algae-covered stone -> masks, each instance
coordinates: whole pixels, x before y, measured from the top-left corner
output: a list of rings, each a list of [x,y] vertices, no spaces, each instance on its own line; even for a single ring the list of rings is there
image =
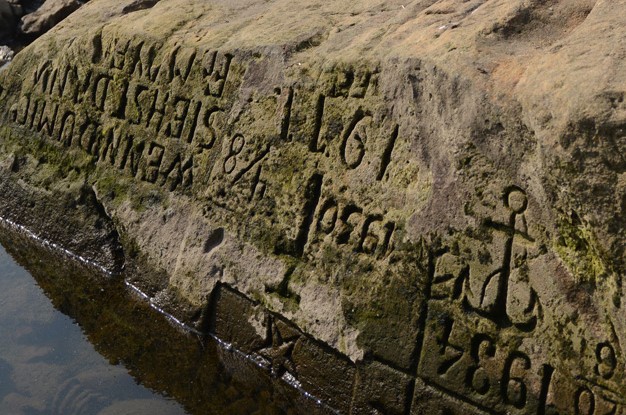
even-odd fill
[[[125,259],[143,259],[162,272],[134,276],[130,282],[150,294],[154,303],[200,329],[212,330],[266,360],[273,371],[296,378],[303,367],[302,383],[331,401],[354,385],[352,402],[335,405],[353,413],[425,413],[441,395],[444,414],[455,401],[477,413],[621,413],[626,397],[622,344],[626,344],[622,276],[624,269],[624,163],[621,152],[625,123],[624,33],[619,25],[626,11],[623,1],[568,0],[563,2],[454,0],[325,2],[164,0],[144,3],[94,0],[20,54],[0,76],[2,179],[40,192],[88,189],[112,237],[125,247]],[[340,394],[333,395],[313,386],[318,373],[334,373],[291,356],[319,356],[305,347],[324,343],[334,350],[327,359],[346,366]],[[26,218],[71,249],[71,231]],[[286,339],[273,321],[292,327]],[[18,190],[6,190],[8,201]]]

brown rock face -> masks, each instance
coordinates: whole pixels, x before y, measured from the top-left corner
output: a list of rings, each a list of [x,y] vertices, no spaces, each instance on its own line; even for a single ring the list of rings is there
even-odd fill
[[[162,0],[157,2],[92,1],[19,55],[0,76],[0,174],[7,183],[4,212],[78,252],[102,242],[108,248],[103,256],[87,249],[85,257],[108,268],[122,259],[147,261],[161,272],[129,278],[128,282],[150,294],[152,301],[202,331],[210,332],[259,359],[272,373],[297,383],[343,413],[395,413],[620,414],[626,410],[624,287],[625,183],[626,73],[624,67],[626,1],[440,0],[339,2]],[[60,200],[59,193],[94,206],[94,217],[84,213],[86,229],[100,229],[73,246],[70,230],[41,219],[41,211],[17,211],[23,198]],[[19,198],[19,185],[33,196]]]
[[[24,16],[21,20],[21,31],[26,34],[31,35],[39,35],[49,30],[80,7],[81,3],[77,0],[46,0],[37,10]]]

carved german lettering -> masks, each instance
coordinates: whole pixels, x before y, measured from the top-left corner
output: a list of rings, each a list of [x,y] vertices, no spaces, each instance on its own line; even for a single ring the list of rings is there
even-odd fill
[[[128,140],[127,135],[122,132],[118,129],[111,129],[105,132],[105,137],[102,143],[98,159],[99,161],[107,163],[118,168],[123,168],[128,150]]]
[[[69,100],[72,104],[77,104],[80,90],[80,80],[78,74],[78,68],[75,66],[67,65],[65,69],[63,80],[61,84],[59,95],[64,98]]]
[[[71,146],[73,143],[75,132],[74,132],[76,121],[76,114],[70,111],[65,111],[61,117],[59,131],[57,136],[57,140],[67,147]]]
[[[128,49],[130,41],[129,39],[122,39],[115,37],[109,42],[105,42],[106,46],[103,49],[101,58],[104,64],[107,69],[116,69],[120,70],[124,69],[125,57],[126,52]]]
[[[46,105],[46,101],[39,99],[35,99],[30,102],[30,105],[26,123],[27,127],[31,129],[31,130],[35,130],[42,117],[43,111]]]
[[[173,114],[168,114],[168,117],[171,121],[168,122],[165,127],[165,136],[175,138],[180,138],[182,134],[184,125],[187,119],[188,114],[191,101],[187,99],[179,97],[175,97],[173,101]]]
[[[59,108],[59,104],[49,103],[45,103],[42,112],[42,114],[37,126],[37,131],[48,136],[48,137],[52,137]]]
[[[17,104],[14,104],[10,110],[10,117],[12,121],[21,125],[25,124],[28,111],[28,108],[30,104],[30,96],[21,96]]]
[[[32,82],[18,102],[9,110],[12,121],[68,146],[76,145],[94,156],[96,161],[107,163],[141,179],[173,190],[190,186],[193,181],[194,156],[213,149],[224,126],[220,116],[225,110],[214,102],[223,94],[233,56],[215,51],[198,53],[196,49],[180,46],[163,53],[161,46],[141,39],[103,38],[97,35],[92,42],[103,49],[93,56],[96,65],[84,68],[65,62],[43,61],[32,73]],[[262,196],[266,190],[259,163],[269,153],[269,147],[264,147],[254,154],[241,154],[241,159],[229,159],[227,163],[238,163],[231,177],[233,184],[250,172],[256,185],[250,190],[251,198]],[[207,98],[193,98],[189,90],[174,91],[183,87],[193,77],[205,85]],[[152,141],[135,140],[135,133],[143,133],[147,130],[152,136]],[[204,157],[201,168],[209,171],[214,157]],[[104,129],[99,121],[100,117],[118,120]],[[176,139],[179,143],[176,148],[168,148],[167,139]]]
[[[205,86],[205,96],[222,97],[228,77],[233,56],[230,54],[222,54],[215,51],[207,51],[204,55],[202,62],[202,69]]]
[[[168,190],[172,191],[176,190],[179,186],[186,188],[190,187],[193,182],[193,154],[187,160],[182,160],[180,154],[176,154],[171,162],[167,163],[165,168],[159,173],[162,175],[161,186],[165,186]]]
[[[143,177],[144,180],[153,183],[157,182],[160,167],[163,160],[163,156],[165,151],[164,147],[154,142],[151,142],[148,147],[146,167],[146,170]]]
[[[140,170],[140,165],[145,146],[145,142],[137,140],[136,142],[129,136],[129,151],[127,161],[126,168],[132,177],[138,177]]]
[[[87,153],[92,155],[96,154],[97,148],[97,140],[101,132],[99,123],[96,122],[86,117],[85,119],[81,120],[79,130],[79,138],[78,142],[81,148],[83,148]]]
[[[155,134],[161,131],[161,127],[166,113],[166,105],[168,101],[170,96],[170,92],[163,92],[159,89],[155,89],[151,91],[153,92],[152,99],[150,108],[148,111],[148,115],[146,119],[146,127]]]
[[[113,78],[106,74],[100,74],[95,76],[95,79],[91,91],[91,98],[89,102],[95,108],[101,111],[105,112],[105,105],[107,98],[109,94],[109,84]]]
[[[149,97],[150,96],[149,87],[138,83],[133,82],[129,86],[129,98],[126,109],[126,120],[131,124],[138,125],[143,123],[145,119],[144,113],[144,109],[148,107]]]
[[[32,82],[34,87],[38,87],[35,90],[43,95],[45,93],[48,87],[48,82],[52,69],[51,70],[52,62],[47,60],[40,63],[38,67],[33,71],[33,77]]]
[[[196,109],[199,115],[199,123],[194,116],[191,129],[190,130],[188,142],[192,141],[200,148],[206,150],[213,148],[217,139],[217,132],[215,128],[215,123],[217,118],[224,110],[216,106],[210,107],[201,107],[199,102]]]
[[[177,80],[182,84],[186,83],[191,71],[192,65],[196,57],[196,48],[187,48],[177,47],[171,52],[169,65],[170,69],[170,82]]]

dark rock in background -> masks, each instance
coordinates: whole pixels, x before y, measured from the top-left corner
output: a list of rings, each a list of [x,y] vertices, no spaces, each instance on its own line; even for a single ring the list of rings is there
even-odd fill
[[[0,0],[0,39],[14,34],[20,17],[22,16],[23,10],[21,4],[13,0]]]
[[[76,0],[0,0],[0,46],[5,45],[17,52],[56,25],[80,7],[85,2]],[[0,66],[8,62],[11,58],[3,60],[0,54]]]
[[[24,34],[33,35],[41,35],[53,27],[80,7],[82,3],[76,0],[47,0],[42,6],[35,11],[24,16],[21,21],[21,30]]]

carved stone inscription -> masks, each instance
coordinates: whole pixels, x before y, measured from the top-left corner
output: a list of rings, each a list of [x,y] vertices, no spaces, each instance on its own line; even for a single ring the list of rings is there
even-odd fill
[[[43,62],[29,76],[20,97],[15,100],[8,113],[9,120],[67,148],[77,148],[92,156],[99,166],[116,169],[127,177],[193,196],[221,226],[239,230],[254,243],[258,235],[249,233],[252,227],[271,243],[272,254],[290,256],[287,261],[314,263],[320,251],[348,258],[375,277],[394,279],[393,254],[401,247],[406,215],[394,212],[391,196],[401,187],[392,177],[401,157],[408,158],[403,134],[408,133],[379,96],[378,69],[334,68],[303,84],[289,83],[244,93],[245,64],[228,51],[163,45],[140,39],[126,40],[98,35],[91,40],[93,52],[88,65],[69,58]],[[554,357],[537,348],[536,338],[555,331],[544,323],[550,302],[538,287],[537,278],[548,277],[537,263],[547,253],[541,237],[529,222],[531,195],[518,185],[503,187],[501,197],[491,213],[464,231],[454,231],[423,251],[430,251],[427,292],[417,322],[399,322],[395,338],[410,337],[408,349],[385,355],[372,347],[367,358],[382,360],[371,366],[402,379],[398,399],[386,403],[386,394],[356,397],[354,407],[390,408],[399,413],[410,410],[415,385],[423,383],[431,394],[443,394],[477,413],[614,415],[626,412],[620,390],[624,381],[624,357],[616,335],[605,338],[589,336],[581,339],[582,367],[560,367]],[[252,351],[265,358],[276,375],[301,371],[303,379],[316,379],[316,371],[297,360],[298,355],[317,352],[302,335],[277,318],[268,325],[268,338],[259,340],[252,329],[247,340]],[[276,295],[301,300],[288,275],[276,287],[265,284],[267,298]],[[374,390],[378,379],[337,357],[356,379],[355,384]],[[214,324],[218,333],[231,323],[225,319]],[[352,380],[343,387],[342,396],[352,393]],[[366,315],[360,323],[375,321],[379,316]],[[404,312],[412,309],[392,303]]]
[[[387,217],[384,206],[365,204],[356,197],[347,196],[325,179],[325,173],[340,170],[362,181],[384,182],[401,129],[386,114],[384,107],[378,98],[378,70],[342,68],[324,72],[317,82],[305,87],[279,85],[268,95],[259,95],[237,104],[237,88],[241,85],[245,66],[230,52],[177,45],[165,47],[157,42],[139,38],[119,38],[115,35],[97,34],[90,41],[90,63],[83,63],[73,55],[84,55],[83,50],[75,47],[54,61],[45,60],[31,72],[20,97],[9,110],[10,120],[65,146],[79,148],[91,155],[98,164],[111,166],[131,177],[174,191],[186,191],[207,199],[210,203],[238,214],[249,211],[269,217],[290,210],[290,226],[278,230],[286,233],[286,242],[277,250],[300,258],[312,242],[329,244],[380,259],[385,259],[393,249],[393,234],[397,227],[396,221]],[[302,174],[281,177],[277,172],[285,151],[298,153],[305,165]],[[293,195],[282,195],[285,180],[298,180],[302,185],[293,187]],[[295,202],[285,206],[276,204],[276,197],[292,198]],[[308,155],[297,152],[301,145],[308,151]]]
[[[385,259],[393,249],[393,234],[396,228],[395,221],[387,217],[383,208],[365,205],[344,194],[327,177],[355,172],[361,180],[382,182],[392,159],[392,153],[399,134],[399,126],[385,119],[381,104],[375,99],[376,87],[372,73],[346,69],[326,74],[310,91],[303,87],[275,87],[272,96],[253,96],[244,103],[238,121],[245,129],[236,124],[227,126],[216,168],[212,169],[209,187],[206,194],[211,203],[225,210],[243,213],[253,209],[256,214],[275,215],[283,206],[276,203],[282,198],[290,205],[290,228],[285,230],[286,239],[277,243],[277,253],[302,257],[312,243],[323,243],[379,259]],[[297,181],[298,185],[292,187],[295,193],[285,194],[286,183]],[[291,166],[290,151],[294,151],[301,163]]]
[[[533,259],[542,255],[527,221],[528,197],[523,189],[513,186],[504,189],[501,206],[497,208],[495,219],[489,218],[482,222],[482,229],[466,232],[475,238],[457,240],[432,253],[432,284],[417,375],[430,384],[488,412],[519,414],[624,414],[624,402],[618,398],[619,383],[606,382],[615,379],[618,362],[618,351],[612,342],[590,338],[582,341],[588,356],[581,357],[583,362],[596,362],[579,374],[554,365],[546,354],[537,350],[534,339],[540,329],[545,332],[543,302],[532,284],[533,277],[542,270],[534,266]]]
[[[88,67],[64,61],[45,61],[31,74],[30,85],[10,111],[10,118],[15,122],[65,145],[82,148],[99,162],[109,164],[143,181],[154,183],[172,190],[191,187],[195,176],[203,175],[208,166],[196,161],[202,154],[213,149],[218,137],[215,129],[216,119],[224,112],[220,105],[229,75],[233,56],[213,50],[200,51],[177,47],[157,61],[157,45],[150,45],[142,41],[135,42],[112,39],[104,47],[100,44],[101,54],[93,56],[93,64]],[[93,42],[103,42],[99,36]]]

